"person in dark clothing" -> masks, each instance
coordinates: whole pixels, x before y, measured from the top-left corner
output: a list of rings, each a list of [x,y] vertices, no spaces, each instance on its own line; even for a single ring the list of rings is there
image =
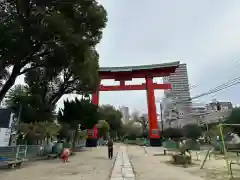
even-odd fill
[[[108,148],[108,158],[111,159],[112,159],[113,155],[113,141],[110,139],[109,139],[107,144]]]

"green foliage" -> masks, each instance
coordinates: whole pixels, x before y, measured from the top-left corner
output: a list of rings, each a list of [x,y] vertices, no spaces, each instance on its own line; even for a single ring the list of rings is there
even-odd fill
[[[210,128],[208,132],[207,131],[205,135],[208,136],[213,137],[211,138],[216,138],[217,136],[221,137],[220,130],[218,125],[215,126],[211,127],[213,128]],[[233,131],[232,130],[231,128],[227,126],[223,126],[222,131],[224,136],[228,134],[228,133]]]
[[[161,135],[165,138],[178,139],[182,137],[183,137],[183,135],[181,129],[177,128],[169,128],[165,130],[164,130]]]
[[[225,122],[227,124],[239,124],[239,126],[229,126],[234,132],[239,133],[240,133],[240,108],[234,108],[231,113],[230,115]]]
[[[23,122],[27,123],[43,121],[53,121],[55,117],[55,113],[54,112],[55,106],[53,106],[46,101],[45,98],[36,92],[31,92],[29,87],[27,86],[21,85],[17,85],[12,89],[11,89],[7,95],[5,102],[5,105],[13,110],[13,111],[18,117],[20,112],[20,121]]]
[[[121,128],[122,122],[121,120],[122,116],[121,112],[112,106],[110,105],[104,105],[100,107],[99,108],[100,118],[103,119],[105,119],[108,123],[110,127],[110,130],[113,131],[117,131]]]
[[[80,99],[82,100],[80,100],[76,98],[72,101],[66,100],[68,101],[64,101],[64,108],[59,111],[59,114],[58,119],[60,124],[69,124],[71,129],[75,130],[75,129],[79,127],[80,124],[82,130],[83,129],[92,129],[95,124],[97,124],[99,118],[99,114],[97,110],[98,107],[96,105],[92,104],[90,100]]]
[[[29,140],[38,139],[47,139],[47,143],[49,143],[49,138],[55,137],[57,136],[59,132],[61,127],[58,125],[54,123],[50,122],[37,122],[33,123],[21,123],[16,126],[16,130],[18,131],[19,140],[20,138],[24,139],[28,143]]]
[[[84,129],[92,129],[95,124],[97,124],[97,123],[99,119],[98,106],[95,105],[91,103],[90,99],[85,99],[83,98],[80,100],[76,98],[72,101],[66,100],[68,101],[64,101],[64,108],[59,111],[58,119],[59,123],[63,125],[68,124],[69,126],[69,130],[73,131],[72,142],[72,148],[75,149],[75,143],[77,140],[79,136],[79,128]]]
[[[135,117],[135,122],[140,123],[142,128],[142,135],[143,137],[147,137],[148,135],[148,120],[144,117],[139,117],[137,120]]]
[[[26,74],[36,70],[43,69],[44,78],[46,78],[46,81],[57,82],[58,78],[62,77],[65,83],[58,86],[59,93],[68,93],[64,86],[74,86],[77,84],[77,90],[85,91],[90,88],[96,87],[98,63],[98,56],[95,50],[95,46],[100,40],[102,36],[102,29],[106,26],[107,14],[103,7],[96,0],[86,1],[79,0],[71,1],[67,1],[62,0],[56,1],[51,0],[47,1],[38,0],[34,1],[16,1],[2,0],[0,3],[0,10],[1,14],[0,21],[0,31],[1,35],[0,42],[0,82],[1,86],[0,93],[0,103],[8,91],[14,84],[16,79],[19,75]],[[55,93],[55,95],[59,100],[59,95]],[[11,66],[12,71],[7,72]],[[56,102],[55,97],[52,101]]]
[[[33,71],[31,71],[26,74],[25,81],[34,92],[37,92],[46,98],[49,104],[55,105],[58,101],[64,94],[75,93],[83,95],[88,94],[96,89],[98,84],[98,66],[99,68],[98,62],[99,56],[95,49],[91,48],[92,49],[86,49],[84,53],[85,53],[84,59],[78,59],[72,62],[68,66],[58,70],[53,69],[51,70],[44,68],[38,68]]]
[[[87,131],[85,130],[78,132],[79,140],[83,140],[87,139]]]
[[[56,123],[46,121],[44,122],[39,122],[37,125],[37,127],[42,136],[47,138],[56,137],[58,134],[61,128],[61,126],[56,124]]]
[[[98,131],[99,138],[100,137],[106,137],[110,129],[110,127],[107,121],[103,120],[99,120],[97,125]]]
[[[202,135],[203,131],[201,127],[195,124],[187,124],[189,125],[185,125],[182,129],[183,135],[188,138],[192,139],[196,139],[200,137]]]
[[[142,134],[142,129],[139,125],[138,127],[134,122],[130,122],[127,124],[123,124],[121,128],[121,136],[124,137],[128,138],[130,140],[135,140],[136,138],[141,136]]]

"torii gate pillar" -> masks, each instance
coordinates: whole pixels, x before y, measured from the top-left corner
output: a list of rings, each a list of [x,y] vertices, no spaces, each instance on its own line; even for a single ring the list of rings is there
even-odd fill
[[[148,107],[149,131],[149,136],[152,145],[158,144],[159,138],[160,138],[158,125],[157,120],[156,106],[155,102],[154,87],[153,78],[151,77],[146,77],[146,84],[147,102]]]

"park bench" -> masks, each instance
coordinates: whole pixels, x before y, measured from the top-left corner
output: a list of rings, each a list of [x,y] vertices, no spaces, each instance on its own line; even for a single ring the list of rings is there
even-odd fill
[[[20,159],[18,161],[17,159],[15,160],[5,159],[7,160],[0,160],[0,164],[3,165],[5,165],[9,168],[20,168],[22,163],[25,161]]]
[[[55,159],[60,156],[59,155],[58,153],[57,153],[52,153],[47,155],[48,159]]]

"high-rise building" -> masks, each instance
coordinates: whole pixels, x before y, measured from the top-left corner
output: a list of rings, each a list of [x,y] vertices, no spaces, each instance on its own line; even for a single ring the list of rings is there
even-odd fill
[[[126,124],[129,120],[130,117],[129,112],[129,108],[125,106],[120,107],[119,109],[122,114],[122,123]]]
[[[188,119],[188,114],[191,113],[191,106],[190,93],[188,77],[187,66],[186,64],[180,64],[176,71],[169,76],[167,77],[163,77],[163,83],[169,83],[173,86],[171,90],[164,90],[164,99],[168,101],[168,106],[164,105],[165,107],[163,111],[163,112],[165,123],[176,127],[180,127],[187,123]]]

